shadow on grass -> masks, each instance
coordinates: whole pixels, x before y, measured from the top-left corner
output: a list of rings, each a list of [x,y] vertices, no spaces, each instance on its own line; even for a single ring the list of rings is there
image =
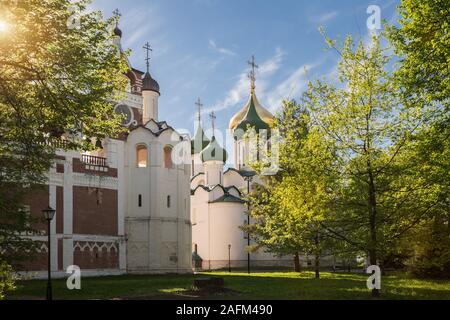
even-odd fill
[[[320,279],[315,279],[312,272],[295,273],[289,272],[261,272],[249,275],[244,273],[211,272],[192,275],[147,275],[139,276],[131,275],[111,277],[86,278],[82,279],[82,290],[68,290],[64,279],[54,280],[53,285],[55,299],[185,299],[238,299],[243,300],[263,299],[285,300],[338,300],[347,299],[351,300],[372,299],[369,291],[366,287],[367,276],[363,274],[333,273],[322,273]],[[450,299],[450,281],[418,280],[395,276],[382,278],[382,296],[378,299]],[[9,299],[43,299],[45,295],[46,281],[25,281],[18,283],[18,288]],[[226,289],[222,292],[202,293],[192,287],[195,278],[212,276],[224,277]]]

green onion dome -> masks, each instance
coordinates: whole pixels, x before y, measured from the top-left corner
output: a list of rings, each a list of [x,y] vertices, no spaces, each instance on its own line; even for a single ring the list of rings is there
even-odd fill
[[[199,124],[194,137],[191,141],[191,154],[197,154],[207,147],[210,142],[210,140],[205,134],[203,129],[200,124]]]
[[[202,162],[213,161],[220,161],[225,163],[227,159],[227,153],[225,149],[221,147],[217,141],[214,136],[211,139],[210,143],[206,146],[206,148],[201,151],[200,156]]]

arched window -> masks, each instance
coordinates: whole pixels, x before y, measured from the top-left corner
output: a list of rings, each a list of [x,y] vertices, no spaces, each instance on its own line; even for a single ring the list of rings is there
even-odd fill
[[[148,164],[148,151],[146,146],[144,145],[138,145],[136,148],[136,156],[137,162],[136,160],[137,166],[137,167],[142,168],[146,168]]]
[[[173,168],[172,155],[172,147],[170,146],[165,146],[164,149],[164,167],[167,168]]]

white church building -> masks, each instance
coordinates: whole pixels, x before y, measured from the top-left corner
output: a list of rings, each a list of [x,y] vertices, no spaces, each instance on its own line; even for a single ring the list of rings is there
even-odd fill
[[[249,237],[240,227],[248,223],[246,195],[260,179],[250,167],[250,147],[243,135],[249,127],[259,130],[268,130],[273,122],[273,115],[261,106],[256,96],[254,70],[251,74],[251,87],[248,102],[231,118],[229,128],[233,132],[232,164],[226,168],[229,156],[214,135],[207,137],[202,127],[199,111],[198,125],[193,138],[180,133],[159,117],[160,86],[150,74],[148,54],[146,72],[136,69],[128,62],[128,86],[122,101],[114,102],[116,112],[124,115],[122,124],[129,129],[120,136],[95,141],[98,150],[91,152],[57,149],[54,165],[48,173],[48,182],[28,196],[26,203],[32,217],[40,219],[44,208],[51,207],[57,211],[50,227],[51,247],[47,248],[46,225],[38,222],[35,227],[39,232],[31,238],[39,244],[38,255],[16,270],[35,277],[45,277],[47,268],[47,252],[51,250],[51,270],[54,277],[63,277],[68,266],[78,265],[84,275],[112,275],[130,273],[191,273],[194,268],[206,270],[226,268],[244,268],[250,260],[251,266],[292,266],[292,257],[278,257],[262,249],[248,254]],[[114,31],[116,44],[121,51],[122,32],[117,26]],[[57,138],[60,143],[73,138],[69,132]],[[188,151],[180,155],[179,150]],[[145,47],[149,53],[148,43]]]
[[[57,211],[50,227],[51,247],[47,247],[46,224],[38,223],[34,226],[38,233],[31,238],[39,244],[37,255],[16,269],[31,277],[45,277],[47,268],[47,252],[51,250],[51,272],[54,277],[63,277],[68,266],[76,265],[81,268],[83,276],[96,275],[115,275],[129,273],[192,273],[192,250],[190,212],[190,185],[191,167],[189,162],[176,161],[176,148],[183,143],[189,146],[189,137],[180,134],[158,116],[160,85],[151,77],[148,60],[146,73],[134,68],[130,64],[126,76],[129,84],[122,101],[114,101],[114,111],[124,115],[123,125],[129,129],[121,136],[94,141],[98,149],[93,152],[82,152],[71,150],[57,149],[55,162],[48,174],[48,184],[36,188],[27,198],[26,204],[32,217],[42,220],[42,210],[50,206]],[[114,31],[116,45],[120,48],[122,32],[117,26]],[[69,132],[57,138],[61,144],[74,137]]]
[[[249,99],[242,109],[234,115],[230,121],[229,127],[233,136],[233,163],[227,170],[224,165],[228,159],[228,154],[214,136],[214,122],[212,131],[213,137],[207,137],[201,123],[199,110],[198,122],[196,132],[191,142],[192,166],[191,191],[191,213],[194,268],[206,270],[247,267],[249,262],[252,267],[262,267],[293,266],[292,257],[287,256],[279,257],[267,252],[263,248],[249,254],[247,249],[250,243],[247,233],[240,228],[248,223],[247,206],[245,196],[252,188],[253,183],[261,183],[260,179],[249,166],[250,148],[244,134],[249,127],[258,130],[268,130],[273,122],[273,115],[261,106],[256,96],[254,70],[250,73],[251,87]],[[202,104],[197,103],[200,109]]]

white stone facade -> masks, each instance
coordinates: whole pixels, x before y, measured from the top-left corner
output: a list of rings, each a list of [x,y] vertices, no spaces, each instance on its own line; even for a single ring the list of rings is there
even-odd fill
[[[185,144],[189,146],[189,138],[181,135],[164,121],[158,119],[159,84],[149,75],[130,66],[126,76],[129,80],[128,90],[121,101],[115,103],[114,111],[126,115],[123,125],[129,128],[127,133],[118,137],[104,139],[97,151],[84,153],[58,150],[54,166],[48,174],[48,183],[40,194],[30,195],[30,210],[34,216],[39,217],[41,210],[49,206],[57,210],[51,224],[51,269],[54,277],[65,277],[65,271],[69,265],[79,265],[84,276],[111,275],[130,273],[192,273],[190,205],[190,188],[191,166],[190,161],[178,162],[177,148]],[[45,258],[48,251],[46,243],[46,229],[33,237],[34,241],[42,242],[36,258],[23,268],[21,273],[30,277],[46,277],[47,264]],[[116,36],[116,41],[120,46],[120,37]]]

